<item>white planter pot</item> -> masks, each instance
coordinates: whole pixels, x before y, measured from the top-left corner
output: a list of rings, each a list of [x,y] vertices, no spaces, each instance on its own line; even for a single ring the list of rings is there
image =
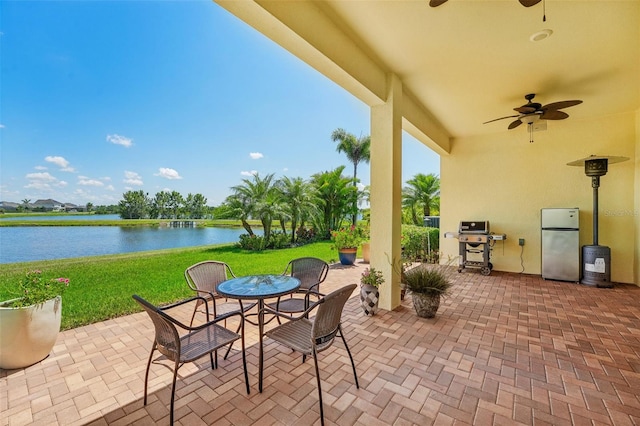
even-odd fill
[[[16,369],[26,367],[36,363],[47,357],[55,344],[61,323],[61,297],[59,296],[41,304],[24,307],[7,307],[6,304],[11,301],[0,302],[0,369]]]

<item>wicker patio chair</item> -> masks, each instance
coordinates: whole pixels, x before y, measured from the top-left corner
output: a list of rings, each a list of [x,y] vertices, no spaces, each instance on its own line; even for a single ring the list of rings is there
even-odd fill
[[[236,277],[229,265],[223,262],[217,261],[203,261],[188,267],[185,271],[185,278],[190,288],[195,291],[197,295],[211,302],[212,306],[211,312],[214,318],[229,313],[241,310],[245,313],[253,307],[257,303],[243,303],[239,300],[235,300],[229,301],[217,293],[217,286],[222,282]],[[202,307],[204,303],[200,298],[194,310],[190,325],[192,325],[197,312],[203,312]],[[206,321],[210,321],[209,316]]]
[[[240,339],[242,344],[242,353],[245,381],[247,393],[250,394],[245,350],[244,327],[244,314],[240,311],[221,316],[211,321],[195,327],[187,326],[165,312],[173,308],[202,298],[198,296],[163,307],[156,307],[138,295],[133,295],[134,299],[143,307],[152,320],[155,330],[155,336],[146,368],[144,388],[144,406],[147,402],[148,376],[154,353],[157,350],[169,360],[173,362],[173,375],[171,392],[170,415],[170,425],[174,424],[174,404],[177,373],[179,368],[186,363],[193,362],[208,354],[210,358],[212,370],[217,367],[217,360],[214,364],[213,352]],[[238,334],[218,324],[217,323],[231,316],[239,316],[242,333]]]
[[[307,355],[312,356],[314,360],[318,391],[321,424],[324,425],[323,407],[321,385],[317,356],[318,353],[327,349],[331,346],[337,335],[341,337],[352,365],[356,386],[359,390],[359,385],[354,361],[344,336],[341,324],[341,315],[345,304],[357,285],[351,284],[334,291],[313,304],[300,316],[292,318],[288,321],[266,332],[266,336],[293,350],[303,354],[303,363]],[[266,306],[271,313],[288,318],[288,317]],[[317,312],[311,319],[307,318],[309,312],[317,308]]]
[[[310,297],[314,296],[319,299],[322,295],[319,290],[320,285],[326,278],[329,269],[329,265],[321,259],[312,257],[302,257],[290,261],[283,273],[299,279],[301,283],[300,287],[297,291],[297,294],[303,294],[303,297],[295,297],[291,295],[282,297],[275,302],[270,303],[267,305],[278,312],[291,314],[303,312],[310,307]],[[280,323],[279,316],[277,321]]]

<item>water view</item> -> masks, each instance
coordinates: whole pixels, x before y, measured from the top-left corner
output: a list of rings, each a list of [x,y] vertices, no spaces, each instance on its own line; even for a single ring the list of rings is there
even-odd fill
[[[60,226],[46,227],[0,227],[0,263],[9,263],[68,258],[174,248],[238,242],[240,234],[247,233],[243,228],[165,228],[102,226],[76,226],[68,227]]]

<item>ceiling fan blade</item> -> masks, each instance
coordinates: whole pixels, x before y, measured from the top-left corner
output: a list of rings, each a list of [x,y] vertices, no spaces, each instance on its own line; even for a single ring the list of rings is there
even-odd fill
[[[534,113],[537,109],[536,104],[531,105],[533,106],[525,106],[514,108],[514,110],[523,114],[527,114]]]
[[[582,103],[582,101],[580,100],[569,100],[567,101],[563,101],[551,103],[546,105],[542,107],[542,110],[546,111],[551,110],[557,110],[577,105]]]
[[[546,110],[548,111],[544,111],[540,117],[540,119],[551,120],[560,120],[568,118],[569,116],[568,114],[562,111],[554,110]]]
[[[429,5],[432,7],[436,7],[441,5],[447,1],[448,0],[430,0]]]
[[[513,121],[508,127],[509,130],[513,129],[517,127],[522,124],[522,121],[520,119],[516,119],[518,120]]]
[[[525,7],[529,7],[533,6],[541,1],[542,0],[519,0],[520,3]]]
[[[485,124],[509,118],[512,118],[519,117],[519,115],[510,115],[512,116],[507,116],[491,120],[483,123],[484,124]]]

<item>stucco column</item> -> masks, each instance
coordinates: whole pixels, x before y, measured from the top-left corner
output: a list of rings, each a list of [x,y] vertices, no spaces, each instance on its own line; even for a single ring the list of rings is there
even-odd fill
[[[401,196],[402,176],[401,172],[402,160],[402,85],[400,79],[392,73],[388,78],[386,103],[371,107],[371,135],[370,162],[371,168],[370,189],[371,227],[371,266],[383,272],[385,282],[379,289],[380,295],[379,308],[391,310],[400,305],[400,270],[391,265],[392,259],[398,264],[401,253]]]

